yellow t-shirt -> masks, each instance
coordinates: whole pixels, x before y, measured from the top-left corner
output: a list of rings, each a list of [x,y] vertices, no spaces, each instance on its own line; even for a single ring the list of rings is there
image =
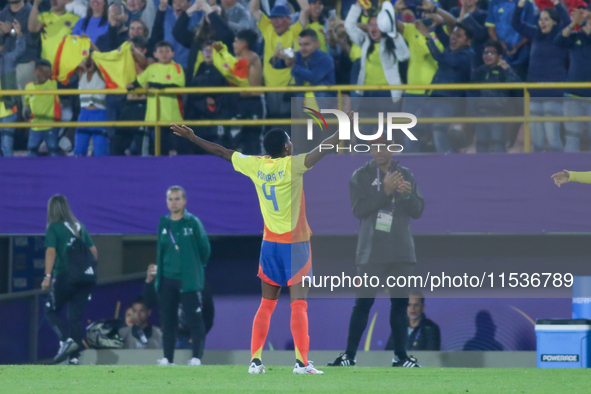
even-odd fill
[[[379,52],[380,44],[375,42],[373,52],[369,54],[366,60],[365,67],[365,78],[364,85],[389,85],[384,73],[383,67],[381,61]]]
[[[3,118],[11,115],[17,112],[17,108],[16,106],[12,108],[6,108],[3,100],[1,96],[0,99],[0,118]],[[0,88],[1,90],[1,85]]]
[[[25,97],[25,105],[29,105],[31,109],[31,123],[47,122],[54,121],[61,121],[61,108],[59,96],[55,95],[35,95],[27,94]],[[32,82],[28,83],[25,88],[25,91],[38,90],[57,90],[57,81],[50,79],[42,84],[36,84]],[[31,130],[36,131],[41,131],[51,129],[51,127],[31,127]]]
[[[279,69],[274,69],[269,61],[273,55],[278,44],[281,43],[283,48],[293,48],[294,52],[299,49],[298,41],[298,37],[303,28],[299,21],[294,24],[284,33],[280,36],[276,34],[269,18],[263,14],[258,25],[264,39],[264,60],[263,73],[266,86],[276,87],[281,86],[287,86],[291,78],[291,68]]]
[[[79,16],[69,12],[62,15],[58,15],[53,12],[45,12],[38,15],[38,19],[43,25],[41,32],[42,46],[41,57],[51,62],[52,66],[54,62],[56,52],[61,42],[64,37],[71,34],[74,26],[79,19]]]
[[[92,55],[93,60],[102,74],[105,81],[106,89],[125,88],[127,84],[132,83],[136,80],[137,75],[134,60],[131,51],[131,43],[126,40],[118,49],[108,52],[101,53],[99,52],[93,52]]]
[[[303,174],[309,169],[304,165],[306,154],[273,159],[268,156],[250,156],[235,152],[232,157],[232,162],[235,170],[249,177],[255,185],[265,226],[263,239],[271,242],[286,243],[304,242],[309,240],[311,232],[307,222],[305,210],[305,199],[303,189]]]
[[[137,80],[140,85],[145,88],[146,83],[173,84],[181,87],[185,87],[185,77],[182,67],[173,61],[169,64],[165,64],[155,63],[149,66],[143,73],[138,76]],[[182,95],[172,94],[159,94],[160,110],[160,120],[165,121],[179,121],[184,119],[181,111],[182,103]],[[156,101],[154,95],[150,94],[148,97],[145,121],[152,121],[156,119]]]
[[[432,56],[427,46],[426,39],[416,28],[414,24],[408,23],[404,23],[404,28],[403,37],[407,43],[411,56],[408,65],[408,70],[407,79],[409,85],[418,84],[431,84],[434,75],[438,68],[438,64]],[[445,48],[437,38],[434,32],[431,32],[434,42],[442,52]],[[419,90],[409,89],[405,93],[414,94],[425,94],[425,90]]]
[[[325,38],[325,26],[317,22],[313,22],[308,24],[307,28],[314,30],[317,33],[318,37],[319,45],[319,49],[325,52],[328,52],[326,43]]]

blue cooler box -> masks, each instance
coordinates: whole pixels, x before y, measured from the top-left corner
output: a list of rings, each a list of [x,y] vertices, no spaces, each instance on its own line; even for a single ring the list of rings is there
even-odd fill
[[[537,342],[537,368],[587,368],[591,367],[590,359],[591,353],[591,320],[583,319],[538,319],[535,327]]]

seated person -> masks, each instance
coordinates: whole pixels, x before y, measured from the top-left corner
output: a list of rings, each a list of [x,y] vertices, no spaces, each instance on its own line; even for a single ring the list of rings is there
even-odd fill
[[[151,314],[151,310],[147,308],[143,301],[140,299],[132,303],[133,319],[134,326],[130,327],[126,326],[119,330],[119,334],[124,342],[124,349],[162,349],[162,333],[160,328],[151,325],[148,321],[148,319]]]
[[[439,326],[424,315],[425,306],[424,297],[422,293],[418,291],[412,291],[409,297],[409,302],[407,310],[408,324],[408,336],[406,350],[435,350],[439,351],[441,347],[441,338]],[[390,336],[385,350],[393,350],[393,345],[392,336]]]
[[[126,312],[125,315],[125,325],[128,327],[133,327],[134,325],[134,315],[133,308],[131,307],[129,307]]]

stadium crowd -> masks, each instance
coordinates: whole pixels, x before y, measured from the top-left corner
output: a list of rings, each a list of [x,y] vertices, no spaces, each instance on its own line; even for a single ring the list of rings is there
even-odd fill
[[[41,121],[152,121],[156,119],[156,97],[133,91],[137,88],[258,86],[375,85],[529,82],[591,82],[591,6],[583,0],[402,0],[381,2],[365,0],[186,0],[0,0],[0,89],[24,90],[24,96],[4,96],[0,108],[0,122],[30,121],[27,143],[25,129],[0,128],[2,156],[13,156],[15,145],[27,146],[29,156],[38,156],[41,145],[52,156],[71,151],[76,155],[148,155],[154,152],[154,130],[142,127],[113,128],[81,127],[74,130],[34,126]],[[292,94],[287,92],[245,93],[160,94],[159,98],[160,121],[290,118]],[[404,141],[405,152],[460,152],[472,143],[477,152],[504,152],[518,140],[519,126],[488,123],[476,126],[437,124],[415,127],[419,141]],[[358,91],[345,92],[345,108],[352,106],[348,97],[393,97],[392,109],[424,116],[425,106],[416,105],[418,98],[437,97],[446,99],[429,106],[431,116],[463,115],[449,105],[449,97],[488,97],[473,110],[479,116],[511,115],[507,99],[523,93],[510,90],[426,90]],[[591,116],[590,89],[533,89],[530,110],[533,116]],[[540,122],[531,124],[534,151],[577,151],[588,148],[585,122]],[[249,154],[261,154],[263,127],[213,126],[196,128],[200,137]],[[162,135],[162,153],[168,155],[205,153],[164,128]],[[129,94],[31,95],[25,91],[55,89],[90,90],[128,88]],[[315,98],[336,96],[335,91],[298,94],[313,102]]]

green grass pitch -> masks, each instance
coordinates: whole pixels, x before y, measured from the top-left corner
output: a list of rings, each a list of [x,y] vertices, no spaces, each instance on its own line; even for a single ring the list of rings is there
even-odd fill
[[[202,366],[198,367],[182,366],[161,367],[152,366],[0,366],[0,392],[4,394],[13,393],[99,393],[104,394],[127,393],[186,393],[209,392],[225,393],[234,392],[256,393],[261,392],[298,392],[307,393],[330,392],[365,393],[494,393],[591,393],[591,371],[580,369],[513,369],[417,368],[413,369],[399,368],[374,368],[364,367],[336,368],[324,367],[325,375],[293,375],[291,367],[268,366],[266,375],[248,375],[246,366]]]

